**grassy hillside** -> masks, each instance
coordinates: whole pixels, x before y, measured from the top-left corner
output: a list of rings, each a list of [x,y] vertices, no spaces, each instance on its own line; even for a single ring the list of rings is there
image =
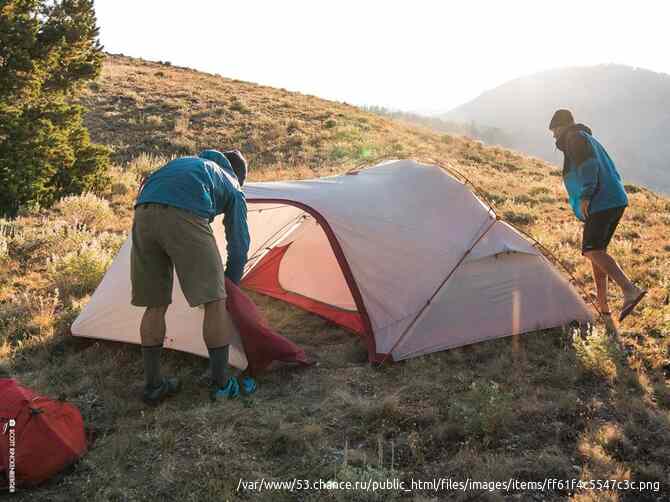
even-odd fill
[[[166,351],[163,370],[181,377],[186,387],[178,397],[153,410],[139,402],[143,374],[138,347],[68,337],[68,327],[87,300],[130,228],[138,177],[173,155],[196,152],[200,147],[240,147],[251,160],[251,180],[301,178],[336,173],[383,156],[431,159],[462,171],[487,195],[500,215],[536,237],[566,265],[588,291],[593,291],[589,268],[579,253],[580,227],[566,207],[558,170],[545,162],[469,140],[415,129],[343,104],[144,61],[110,55],[98,82],[90,86],[83,99],[93,139],[115,149],[114,184],[109,193],[65,199],[55,209],[0,222],[0,370],[49,395],[64,394],[82,410],[92,441],[90,453],[65,476],[17,499],[72,500],[319,500],[456,499],[503,500],[505,493],[291,492],[235,493],[239,480],[304,479],[372,480],[447,477],[457,480],[617,479],[660,483],[662,492],[571,491],[517,492],[521,499],[556,500],[659,500],[670,491],[670,308],[667,304],[670,291],[670,199],[630,186],[631,204],[610,249],[636,281],[651,289],[644,307],[611,337],[600,323],[589,333],[557,329],[483,343],[378,368],[368,365],[363,343],[356,337],[306,312],[258,295],[253,296],[273,327],[303,346],[320,364],[305,371],[282,367],[260,378],[257,396],[212,406],[203,383],[208,362],[198,357]],[[617,310],[622,299],[615,295],[611,305]]]
[[[502,130],[497,128],[479,125],[473,122],[456,122],[442,119],[438,117],[421,115],[415,113],[389,110],[383,107],[376,106],[364,107],[365,111],[366,110],[399,122],[404,122],[410,125],[428,129],[441,134],[448,134],[466,137],[482,141],[488,145],[508,145],[512,143],[512,139]]]

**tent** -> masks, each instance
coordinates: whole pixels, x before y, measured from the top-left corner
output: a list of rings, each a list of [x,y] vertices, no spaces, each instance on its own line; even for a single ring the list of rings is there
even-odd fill
[[[394,160],[342,175],[310,180],[245,184],[251,245],[242,286],[308,310],[365,337],[370,361],[399,360],[491,339],[593,319],[591,311],[569,283],[536,248],[512,227],[496,218],[492,210],[463,183],[438,166],[421,164],[410,160]],[[142,309],[130,306],[130,241],[124,244],[94,295],[71,328],[74,335],[139,343],[138,330]],[[207,355],[200,333],[202,310],[189,308],[176,281],[173,304],[168,311],[166,347]],[[222,222],[219,216],[212,225],[223,255],[226,249]]]

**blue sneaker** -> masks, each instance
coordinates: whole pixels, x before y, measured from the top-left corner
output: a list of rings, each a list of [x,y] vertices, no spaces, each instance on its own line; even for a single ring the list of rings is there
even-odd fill
[[[218,387],[211,391],[210,398],[212,401],[216,401],[227,398],[231,399],[239,396],[240,392],[240,386],[238,380],[234,377],[230,377],[224,387]]]
[[[254,393],[257,389],[257,385],[255,379],[249,376],[245,376],[241,382],[241,386],[242,392],[246,395],[250,395]]]

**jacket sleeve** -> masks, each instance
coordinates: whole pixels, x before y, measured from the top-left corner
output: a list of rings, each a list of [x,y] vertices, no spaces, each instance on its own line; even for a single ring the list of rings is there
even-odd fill
[[[586,137],[580,133],[574,133],[568,139],[566,153],[577,168],[582,182],[582,190],[580,198],[590,200],[594,194],[598,183],[598,162]]]
[[[232,198],[225,211],[223,221],[227,245],[227,259],[225,275],[235,283],[239,285],[246,264],[250,240],[247,222],[247,207],[243,192],[237,192],[236,196]]]

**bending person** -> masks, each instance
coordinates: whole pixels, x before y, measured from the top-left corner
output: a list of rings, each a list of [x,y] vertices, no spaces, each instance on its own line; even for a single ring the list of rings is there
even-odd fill
[[[131,261],[132,305],[146,307],[140,327],[145,380],[144,401],[148,404],[156,404],[179,390],[179,379],[160,376],[160,356],[166,331],[165,315],[172,300],[173,270],[175,270],[185,297],[191,307],[204,306],[203,337],[208,350],[211,375],[214,386],[210,396],[214,399],[239,396],[240,383],[230,372],[228,366],[229,345],[239,335],[226,308],[225,276],[239,285],[246,262],[250,240],[247,224],[247,210],[245,198],[241,189],[247,173],[247,163],[239,151],[206,150],[195,156],[183,157],[170,161],[152,174],[143,182],[136,203],[133,223]],[[228,256],[225,271],[210,223],[218,214],[223,214]],[[249,377],[242,380],[242,390],[251,393],[255,388],[255,382]]]

